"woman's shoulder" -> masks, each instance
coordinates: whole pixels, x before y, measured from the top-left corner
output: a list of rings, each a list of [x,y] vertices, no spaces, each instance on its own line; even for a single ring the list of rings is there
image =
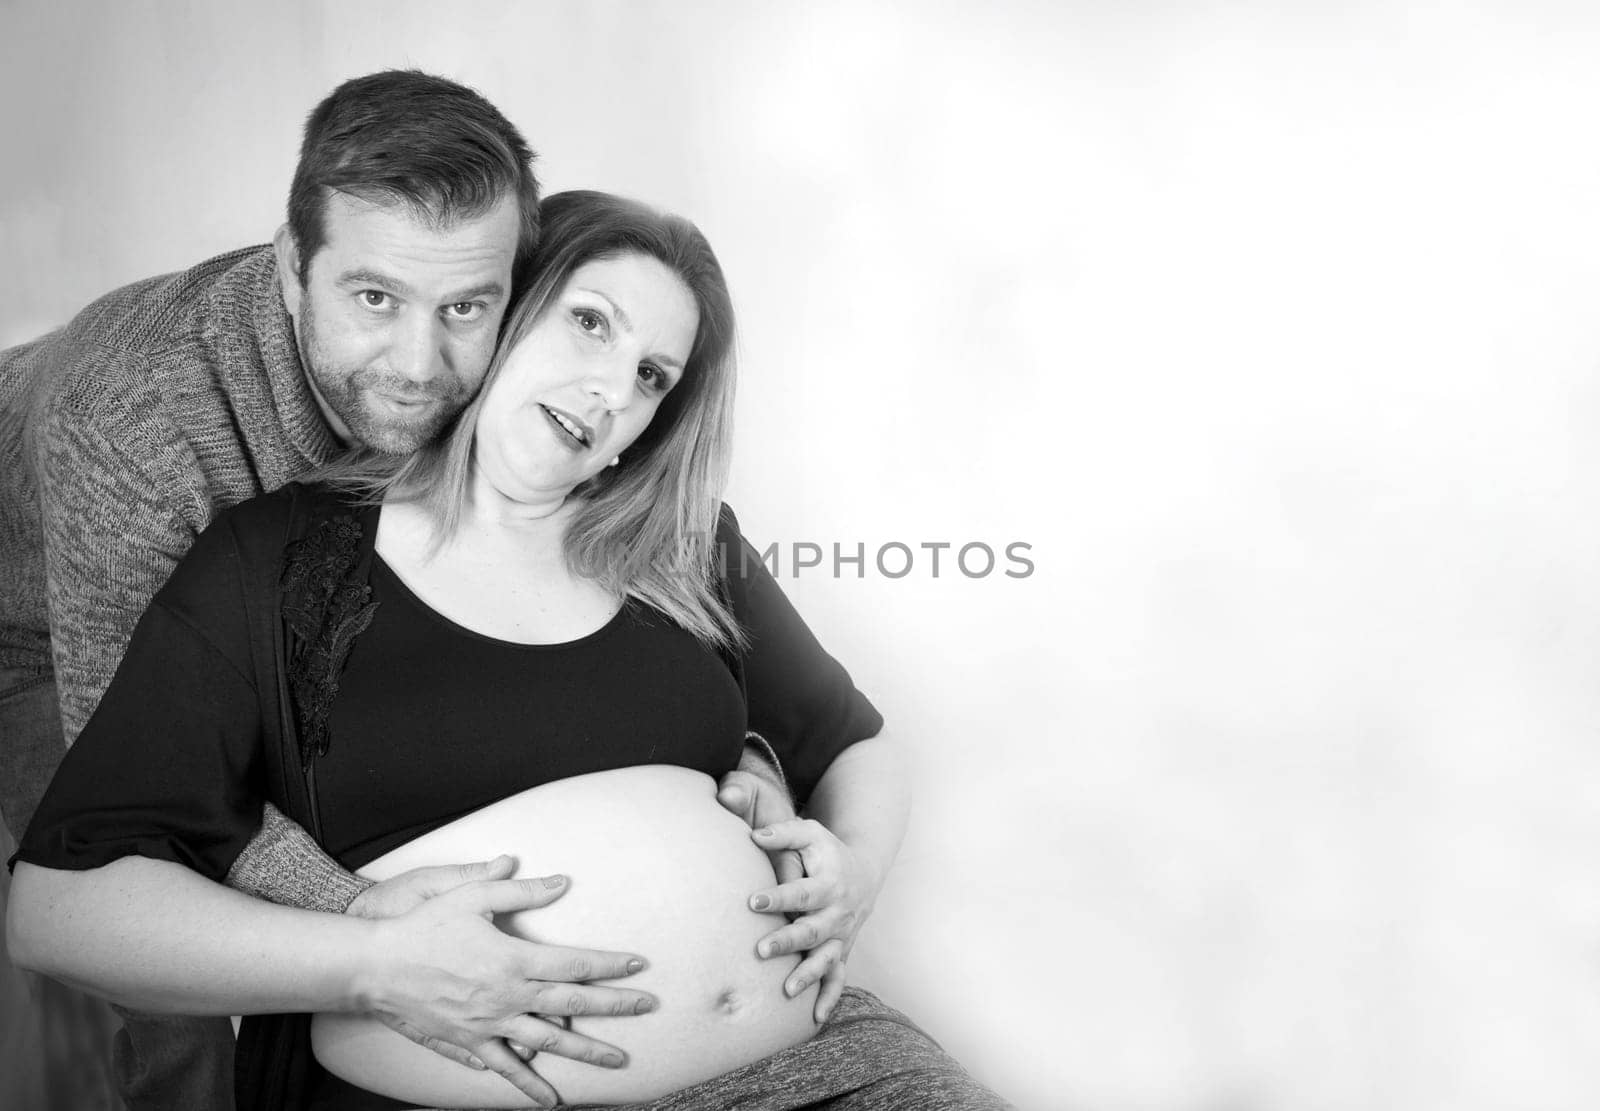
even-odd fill
[[[719,509],[716,530],[718,542],[736,542],[742,538],[737,517],[732,507],[728,503],[722,502]]]

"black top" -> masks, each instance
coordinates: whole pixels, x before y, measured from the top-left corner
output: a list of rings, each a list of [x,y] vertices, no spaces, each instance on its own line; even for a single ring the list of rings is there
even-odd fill
[[[843,747],[880,731],[882,719],[810,633],[752,550],[734,530],[727,561],[733,610],[752,642],[742,658],[747,706],[723,658],[646,606],[630,600],[607,626],[575,642],[545,646],[508,644],[462,628],[429,609],[379,560],[372,561],[374,621],[355,641],[331,711],[328,751],[315,762],[325,847],[350,869],[481,806],[544,782],[592,771],[650,763],[680,764],[717,776],[736,765],[747,726],[770,740],[800,801]],[[241,584],[260,578],[242,566],[282,535],[290,499],[282,490],[226,511],[204,532],[141,619],[115,677],[86,728],[62,763],[14,858],[57,869],[89,869],[131,854],[180,862],[220,882],[257,828],[267,791],[260,699]]]
[[[331,744],[316,766],[326,847],[351,870],[455,818],[528,787],[591,772],[650,763],[683,765],[717,778],[737,766],[743,746],[745,715],[739,689],[724,661],[655,611],[630,600],[604,627],[578,640],[554,645],[524,645],[499,641],[456,624],[429,608],[379,558],[370,577],[377,612],[351,653],[330,718]]]

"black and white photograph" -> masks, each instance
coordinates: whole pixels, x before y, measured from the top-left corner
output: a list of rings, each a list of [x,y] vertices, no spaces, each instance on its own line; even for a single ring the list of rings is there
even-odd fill
[[[380,1111],[575,1106],[660,1111],[1587,1111],[1600,1104],[1600,291],[1600,9],[1567,1],[1038,0],[388,0],[0,0],[0,911],[0,1108],[19,1111]]]

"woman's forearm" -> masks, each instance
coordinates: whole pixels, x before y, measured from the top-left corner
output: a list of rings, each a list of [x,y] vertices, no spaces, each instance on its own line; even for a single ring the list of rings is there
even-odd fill
[[[891,737],[884,734],[850,745],[833,761],[812,793],[805,809],[806,816],[816,820],[846,844],[873,873],[880,888],[897,854],[906,829],[910,806],[907,764],[902,745]]]
[[[129,856],[99,868],[83,871],[56,870],[18,863],[13,881],[7,925],[8,950],[14,963],[73,984],[124,1005],[155,1012],[226,1014],[357,1009],[375,956],[374,922],[281,907],[231,891],[176,863]]]

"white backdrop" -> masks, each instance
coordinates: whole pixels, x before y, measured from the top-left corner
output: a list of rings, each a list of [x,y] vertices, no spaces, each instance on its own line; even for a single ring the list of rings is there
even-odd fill
[[[917,750],[918,805],[910,838],[853,969],[998,1088],[1027,1106],[1125,1109],[1592,1108],[1600,1097],[1600,633],[1600,452],[1591,433],[1600,403],[1600,16],[1581,3],[1022,3],[250,3],[0,0],[0,344],[54,327],[103,290],[268,237],[281,217],[303,114],[342,78],[389,65],[417,65],[474,84],[537,146],[545,184],[628,192],[696,218],[724,259],[742,316],[743,377],[733,502],[757,542],[818,543],[825,562],[782,581],[820,635]],[[921,544],[1031,544],[1032,576],[969,578]],[[890,541],[915,550],[911,574],[887,579],[871,557]],[[832,544],[868,559],[833,576]]]

